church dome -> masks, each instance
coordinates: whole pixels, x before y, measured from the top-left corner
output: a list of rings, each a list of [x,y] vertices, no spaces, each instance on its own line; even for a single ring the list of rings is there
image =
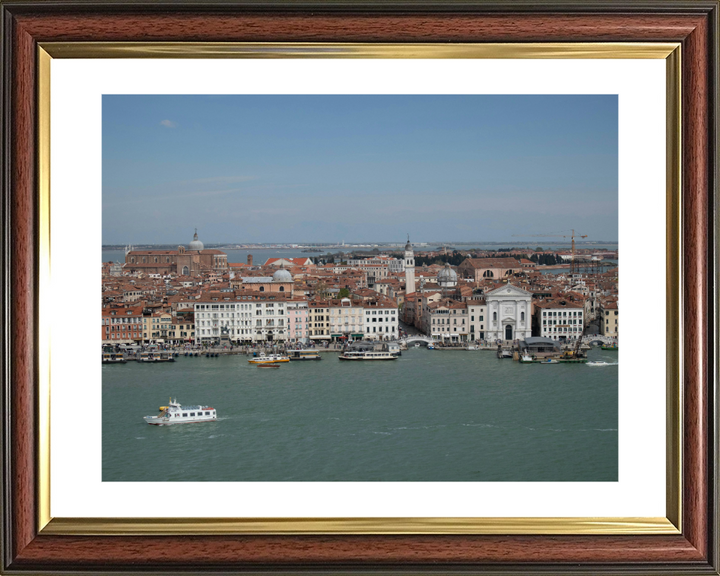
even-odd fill
[[[408,236],[407,242],[405,246],[405,252],[412,251],[412,246],[409,239],[409,233]]]
[[[198,238],[197,230],[195,230],[195,234],[194,235],[193,240],[189,245],[189,250],[204,250],[204,245]]]
[[[455,271],[450,267],[449,263],[446,263],[444,268],[438,273],[437,278],[437,283],[442,287],[454,287],[457,283],[457,275]]]
[[[278,270],[273,274],[273,282],[293,282],[293,278],[291,274],[286,270],[282,268]]]

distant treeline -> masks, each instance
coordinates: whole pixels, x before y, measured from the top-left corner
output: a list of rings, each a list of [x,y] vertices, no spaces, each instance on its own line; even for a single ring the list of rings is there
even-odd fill
[[[531,261],[541,265],[553,265],[558,264],[562,261],[556,257],[555,254],[533,254],[530,258]]]
[[[443,264],[449,262],[451,266],[457,266],[466,259],[466,256],[457,251],[453,251],[453,254],[444,255],[446,254],[431,257],[423,256],[415,256],[415,263],[416,267],[420,267],[424,265]]]
[[[449,254],[443,254],[432,256],[415,255],[415,263],[416,267],[429,266],[435,264],[444,265],[447,261],[452,266],[458,266],[468,257],[467,253],[462,253],[456,250]],[[322,264],[334,262],[335,263],[345,262],[349,259],[368,258],[377,255],[377,249],[372,253],[363,253],[353,252],[352,254],[332,253],[325,254],[313,257],[316,262]],[[542,254],[534,254],[529,257],[531,261],[541,265],[554,265],[562,262],[553,254]],[[519,261],[527,257],[526,253],[512,253],[502,250],[498,250],[497,252],[483,257],[488,258],[514,258]],[[404,259],[404,254],[393,252],[388,255],[400,259]],[[472,254],[471,257],[477,257]]]

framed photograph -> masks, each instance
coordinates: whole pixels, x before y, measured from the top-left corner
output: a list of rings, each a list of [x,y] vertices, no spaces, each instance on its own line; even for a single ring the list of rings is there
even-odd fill
[[[718,573],[717,462],[717,2],[505,4],[499,3],[205,3],[3,2],[2,6],[3,388],[3,570],[9,573],[151,571],[276,572],[601,572]],[[489,375],[482,395],[466,385],[499,368],[522,375],[521,384]],[[557,295],[538,269],[557,266],[564,288]],[[97,251],[103,246],[103,269],[103,312],[98,313]],[[619,291],[623,300],[623,362],[617,358]],[[98,325],[102,325],[103,365],[95,361]],[[173,388],[195,398],[177,398],[160,407]],[[147,298],[153,282],[162,287],[163,298]],[[290,362],[325,355],[325,362]],[[585,331],[592,313],[596,337]]]

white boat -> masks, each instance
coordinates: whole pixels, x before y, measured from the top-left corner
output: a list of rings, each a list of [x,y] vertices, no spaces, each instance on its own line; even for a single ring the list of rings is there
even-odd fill
[[[521,356],[520,361],[522,363],[533,363],[534,361],[534,359],[529,355],[525,354]]]
[[[338,357],[341,360],[364,361],[392,360],[396,360],[398,357],[390,352],[386,351],[348,351]]]
[[[216,411],[213,407],[196,405],[190,406],[182,406],[175,400],[171,400],[168,406],[161,407],[161,411],[159,415],[155,416],[145,416],[144,419],[148,424],[155,425],[169,425],[187,423],[212,422],[217,419]]]
[[[436,347],[432,344],[428,344],[427,347],[428,350],[434,350],[435,348]]]
[[[415,343],[414,346],[415,348],[419,348],[421,345],[419,343]]]
[[[557,364],[559,363],[558,360],[552,359],[553,358],[549,358],[547,359],[541,360],[541,361],[537,363],[544,364]]]
[[[601,361],[592,361],[585,363],[589,366],[607,366],[608,364],[607,362]]]
[[[475,345],[468,345],[466,349],[466,350],[471,351],[478,350],[478,347]]]
[[[290,358],[289,357],[277,354],[273,354],[269,355],[261,354],[260,356],[254,357],[247,361],[252,364],[276,363],[283,362],[289,362]]]

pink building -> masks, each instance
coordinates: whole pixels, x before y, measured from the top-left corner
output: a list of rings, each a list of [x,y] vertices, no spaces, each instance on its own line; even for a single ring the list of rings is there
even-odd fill
[[[286,306],[289,327],[288,340],[291,342],[305,341],[308,337],[309,333],[308,328],[308,321],[309,315],[308,302],[303,300],[288,300]]]

